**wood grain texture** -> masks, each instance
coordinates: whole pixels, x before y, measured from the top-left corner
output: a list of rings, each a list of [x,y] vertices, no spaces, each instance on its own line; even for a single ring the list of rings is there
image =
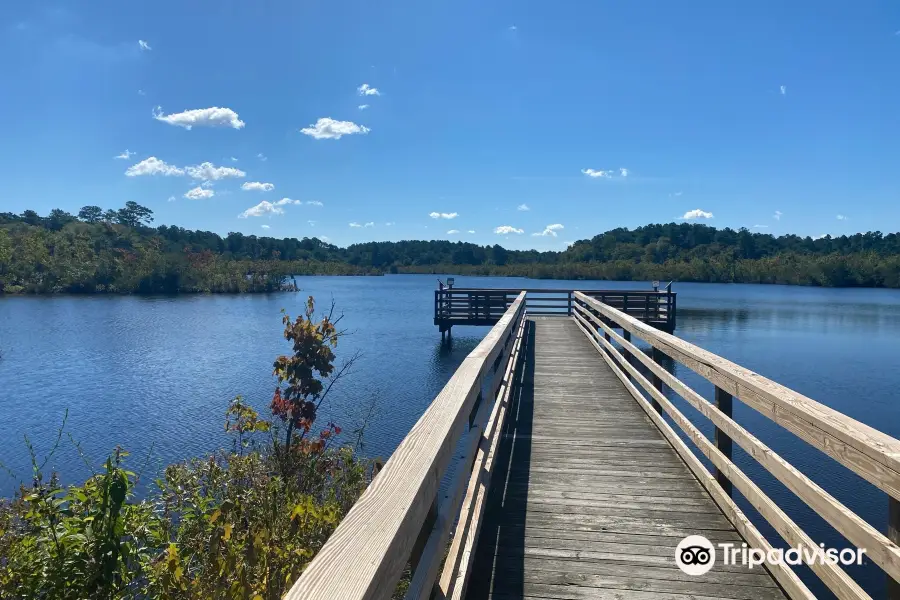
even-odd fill
[[[900,441],[756,373],[690,343],[658,330],[607,306],[580,292],[575,292],[576,299],[681,363],[802,439],[828,455],[895,498],[900,498]]]
[[[715,425],[818,514],[857,547],[865,548],[868,556],[895,579],[900,579],[900,552],[894,540],[882,534],[798,470],[741,426],[718,410],[715,406],[654,362],[642,352],[634,352],[635,356],[653,373]],[[628,343],[623,338],[593,315],[576,308],[579,318],[587,318],[620,344]],[[786,532],[778,531],[785,537]],[[599,340],[599,332],[594,337]]]
[[[526,598],[727,598],[784,598],[784,594],[766,570],[718,566],[706,577],[692,578],[683,574],[674,563],[675,546],[685,535],[700,534],[714,541],[730,541],[739,544],[744,540],[659,429],[601,357],[571,317],[529,317],[534,333],[525,352],[521,388],[517,390],[499,451],[467,597],[471,600]]]
[[[423,525],[455,447],[463,432],[474,401],[482,387],[482,378],[501,351],[509,336],[515,332],[522,314],[525,296],[523,292],[475,349],[469,355],[422,416],[285,597],[290,600],[361,600],[390,598]]]
[[[724,453],[700,431],[661,393],[634,366],[624,363],[620,363],[636,382],[648,391],[675,423],[685,432],[695,445],[714,465],[717,473],[722,473],[729,483],[735,486],[754,507],[792,547],[802,546],[813,549],[818,545],[731,461],[729,456]],[[810,567],[840,599],[866,600],[870,598],[843,569],[836,565],[814,563]],[[600,344],[611,346],[588,322],[582,315],[578,313],[577,317],[584,328],[597,340],[599,349]],[[725,495],[731,497],[730,490],[725,489],[717,475],[716,480]],[[722,422],[735,423],[719,412]]]

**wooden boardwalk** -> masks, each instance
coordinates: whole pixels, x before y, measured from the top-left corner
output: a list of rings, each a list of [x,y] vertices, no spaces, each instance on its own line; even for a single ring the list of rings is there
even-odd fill
[[[784,594],[765,569],[716,566],[701,578],[683,574],[673,561],[676,544],[688,535],[702,535],[714,542],[743,540],[698,481],[602,358],[572,318],[530,317],[526,326],[527,343],[521,378],[501,445],[467,595],[472,600],[617,598],[623,600],[708,598],[755,599],[784,598]]]

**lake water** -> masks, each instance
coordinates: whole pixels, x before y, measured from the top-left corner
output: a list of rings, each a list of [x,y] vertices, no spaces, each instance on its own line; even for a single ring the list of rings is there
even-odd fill
[[[30,463],[22,435],[28,434],[40,458],[53,444],[66,408],[69,412],[66,430],[78,441],[89,460],[98,464],[117,444],[131,451],[131,466],[149,469],[229,445],[223,430],[224,411],[230,398],[241,393],[265,415],[273,392],[272,361],[288,349],[282,337],[281,308],[296,316],[311,293],[324,309],[332,298],[345,314],[344,325],[351,333],[337,347],[338,360],[358,350],[363,354],[352,375],[340,384],[320,419],[332,419],[348,433],[369,416],[364,436],[364,452],[387,458],[488,328],[456,327],[452,347],[443,346],[431,316],[437,276],[399,276],[375,277],[300,277],[301,293],[237,296],[0,298],[0,460],[17,478],[0,473],[0,494],[11,494],[19,480],[30,481]],[[900,343],[900,290],[841,290],[791,287],[684,283],[673,286],[678,295],[678,335],[760,373],[893,436],[900,437],[900,405],[896,397]],[[735,400],[734,418],[878,529],[886,530],[887,497],[841,466]],[[818,542],[839,547],[849,545],[800,501],[735,446],[736,463]],[[649,289],[649,283],[589,282],[457,277],[457,287],[620,289]],[[66,435],[49,463],[68,482],[85,477],[88,469]],[[851,572],[875,598],[883,595],[884,575],[872,565]],[[712,398],[712,385],[678,365],[676,374],[708,398]],[[778,539],[746,502],[741,505],[768,538]],[[713,428],[682,401],[678,405],[709,435]],[[804,577],[816,594],[823,590],[813,577]]]

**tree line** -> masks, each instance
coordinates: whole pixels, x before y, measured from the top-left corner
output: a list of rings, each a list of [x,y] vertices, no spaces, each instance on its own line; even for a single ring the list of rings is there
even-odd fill
[[[509,250],[497,244],[484,246],[465,242],[412,240],[360,243],[341,248],[316,238],[275,238],[231,232],[227,236],[164,225],[153,227],[153,211],[132,201],[117,210],[85,205],[76,216],[56,208],[44,217],[31,210],[18,214],[0,213],[0,289],[6,293],[101,292],[129,293],[270,291],[282,287],[289,275],[328,274],[439,273],[528,276],[536,278],[775,283],[840,287],[900,287],[900,234],[875,232],[815,239],[791,234],[781,236],[688,223],[653,224],[633,229],[617,228],[574,243],[563,251]]]

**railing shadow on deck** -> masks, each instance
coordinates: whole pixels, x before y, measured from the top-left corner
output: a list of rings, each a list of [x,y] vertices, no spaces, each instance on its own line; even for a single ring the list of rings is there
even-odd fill
[[[531,461],[534,406],[534,382],[536,329],[533,321],[527,321],[525,328],[525,349],[519,371],[509,419],[503,432],[504,436],[500,448],[498,470],[495,474],[489,494],[485,521],[473,567],[473,578],[466,596],[467,600],[487,600],[491,593],[491,584],[494,572],[503,572],[505,593],[524,596],[525,521],[528,498],[528,475]]]

